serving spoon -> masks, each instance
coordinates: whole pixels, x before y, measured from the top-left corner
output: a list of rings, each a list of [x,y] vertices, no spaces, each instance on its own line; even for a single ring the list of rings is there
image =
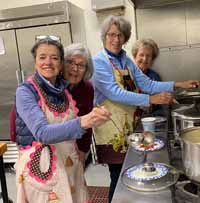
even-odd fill
[[[115,121],[110,117],[109,119],[117,129],[119,132],[120,134],[122,132],[118,126],[117,125]],[[101,108],[101,107],[98,103],[96,107]]]

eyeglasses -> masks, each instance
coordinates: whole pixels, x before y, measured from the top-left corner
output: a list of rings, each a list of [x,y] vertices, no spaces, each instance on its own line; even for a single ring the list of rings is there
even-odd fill
[[[120,40],[124,38],[124,35],[121,33],[118,34],[114,33],[107,33],[107,35],[110,39],[119,38]]]
[[[65,60],[64,63],[72,66],[76,66],[78,69],[78,70],[82,71],[86,69],[86,65],[84,64],[80,64],[76,63],[72,60]]]
[[[61,43],[61,38],[59,36],[49,35],[37,35],[35,38],[35,40],[36,42],[42,40],[46,39],[50,39]]]

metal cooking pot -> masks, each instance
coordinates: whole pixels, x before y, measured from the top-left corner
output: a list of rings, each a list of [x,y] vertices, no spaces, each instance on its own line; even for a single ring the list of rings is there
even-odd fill
[[[200,101],[200,88],[195,88],[197,89],[177,89],[175,93],[175,97],[178,102],[182,104],[184,104],[199,103]]]
[[[174,134],[178,139],[180,131],[185,129],[189,127],[193,127],[190,122],[184,121],[183,112],[188,109],[192,109],[194,106],[194,104],[190,104],[186,105],[178,105],[174,110],[173,108],[171,115],[172,116],[173,128]]]
[[[200,182],[200,127],[192,127],[194,128],[189,128],[182,131],[180,135],[181,139],[182,156],[182,160],[185,172],[185,173],[189,178],[198,182]]]
[[[173,110],[171,115],[172,115],[173,124],[174,130],[174,135],[179,138],[179,135],[181,131],[188,128],[200,126],[200,109],[197,108],[197,106],[192,104],[193,105],[184,106],[177,109]]]

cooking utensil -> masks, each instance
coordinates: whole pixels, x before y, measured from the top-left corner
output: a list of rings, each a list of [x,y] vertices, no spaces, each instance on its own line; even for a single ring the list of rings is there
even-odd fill
[[[173,97],[172,103],[177,104],[181,104],[174,98]]]
[[[121,131],[113,119],[110,117],[110,119],[111,121],[118,130],[121,134]]]
[[[146,144],[153,144],[155,139],[155,137],[153,133],[149,132],[145,132],[143,133],[144,135],[144,139],[143,143]]]
[[[134,133],[130,135],[129,136],[129,142],[130,142],[135,145],[144,144],[144,145],[153,144],[155,139],[155,138],[154,134],[148,131],[141,133]]]
[[[114,120],[110,117],[109,119],[117,129],[119,132],[120,134],[122,132],[117,125]],[[101,107],[98,103],[96,107],[101,108]]]
[[[132,143],[130,144],[138,145],[142,143],[144,138],[143,134],[141,133],[132,133],[134,134],[130,134],[128,139],[130,140],[128,140],[129,144]]]

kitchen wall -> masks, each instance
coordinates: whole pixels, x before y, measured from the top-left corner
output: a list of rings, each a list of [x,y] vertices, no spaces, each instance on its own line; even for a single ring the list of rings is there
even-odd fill
[[[112,9],[108,11],[104,12],[99,12],[98,14],[92,10],[92,5],[91,0],[69,0],[69,1],[77,6],[82,8],[84,10],[85,22],[86,36],[87,44],[93,54],[95,54],[100,48],[101,50],[102,44],[100,38],[100,26],[102,21],[105,17],[106,16],[110,14],[114,14],[119,12],[119,10],[116,10]],[[62,1],[60,0],[8,0],[4,1],[1,1],[0,8],[0,10],[3,9],[19,7],[27,6],[44,3],[52,3],[58,1]],[[131,38],[124,48],[126,49],[129,55],[130,55],[131,46],[131,42],[135,40],[135,17],[133,5],[131,0],[124,0],[125,4],[125,11],[124,16],[131,22],[132,26],[132,34]]]
[[[136,9],[137,26],[137,30],[138,38],[151,38],[155,40],[158,44],[160,48],[160,55],[156,61],[155,60],[154,68],[161,76],[163,80],[176,80],[200,79],[200,34],[200,0],[191,0],[189,1],[181,1],[174,3],[174,1],[170,4],[162,4],[158,6],[153,6],[148,5],[148,7],[140,9]]]

